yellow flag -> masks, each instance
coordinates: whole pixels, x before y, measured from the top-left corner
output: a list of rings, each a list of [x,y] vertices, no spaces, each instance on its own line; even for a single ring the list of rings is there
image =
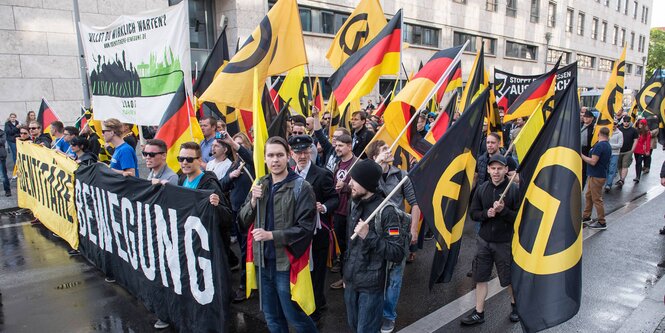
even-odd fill
[[[386,24],[385,16],[379,0],[362,0],[356,8],[345,21],[345,22],[339,30],[334,39],[326,55],[326,57],[335,69],[339,68],[345,60],[377,35]]]
[[[259,77],[258,69],[255,68],[254,71],[252,96],[253,104],[252,108],[253,112],[254,146],[253,155],[255,173],[257,181],[266,174],[264,157],[265,153],[265,144],[268,138],[267,125],[266,127],[265,119],[261,105],[261,99],[262,95],[260,89],[263,85]]]
[[[284,101],[291,99],[289,106],[299,114],[305,116],[305,111],[307,107],[307,89],[304,83],[305,75],[305,65],[295,67],[288,72],[278,92],[278,93]]]
[[[541,101],[539,105],[531,115],[514,140],[513,143],[517,156],[520,162],[524,158],[543,127],[546,119],[546,113],[542,109],[543,104]]]
[[[284,73],[294,67],[307,63],[301,23],[296,0],[278,0],[244,44],[224,68],[214,79],[210,86],[200,97],[201,102],[207,101],[248,110],[253,106],[253,96],[249,93],[252,89],[252,73],[255,68],[260,82],[264,82],[268,76]],[[259,88],[259,94],[263,93],[263,83]]]
[[[603,92],[596,105],[596,109],[600,112],[594,128],[594,134],[592,140],[592,145],[597,142],[599,132],[602,127],[607,127],[610,131],[610,137],[612,133],[614,117],[623,105],[623,92],[624,86],[625,64],[626,48],[625,46],[618,61],[615,62],[612,71],[612,73]]]

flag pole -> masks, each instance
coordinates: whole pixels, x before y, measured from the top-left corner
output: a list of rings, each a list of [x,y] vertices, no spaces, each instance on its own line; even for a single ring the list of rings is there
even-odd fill
[[[404,16],[402,11],[401,15],[402,14],[400,25],[400,48],[399,61],[402,68],[404,67],[403,63],[402,62],[402,57],[404,40],[403,36],[404,30]],[[402,81],[400,78],[400,71],[398,71],[397,78],[399,82],[400,88],[400,92],[402,89]],[[405,70],[405,75],[408,81],[408,72],[407,74]],[[402,8],[399,9],[402,10]]]
[[[517,176],[517,172],[515,172],[511,177],[507,186],[506,187],[498,200],[498,201],[502,201],[507,193],[508,189],[509,191],[510,186],[514,181],[515,177]]]
[[[461,59],[462,53],[469,43],[469,40],[467,40],[462,47],[459,52],[455,57],[447,68],[443,75],[441,76],[436,84],[427,96],[406,125],[395,139],[393,143],[390,148],[390,151],[392,151],[398,143],[400,139],[406,132],[418,115],[420,110],[424,108],[441,86],[445,80],[450,74],[455,66]]]
[[[408,175],[402,178],[402,179],[395,187],[386,197],[381,203],[372,213],[367,219],[359,223],[363,223],[365,224],[369,223],[382,208],[387,205],[391,198],[400,190],[405,182],[409,179]],[[358,236],[355,232],[349,239],[353,240]]]

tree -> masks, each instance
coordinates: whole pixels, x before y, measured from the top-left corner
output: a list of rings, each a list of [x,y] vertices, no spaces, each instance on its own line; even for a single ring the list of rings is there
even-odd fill
[[[661,30],[663,28],[653,28],[650,32],[650,40],[648,54],[647,69],[646,78],[651,77],[654,71],[658,69],[665,68],[665,31]]]

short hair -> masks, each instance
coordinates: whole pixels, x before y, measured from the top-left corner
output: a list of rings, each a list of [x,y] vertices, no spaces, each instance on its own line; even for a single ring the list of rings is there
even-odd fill
[[[210,125],[212,126],[214,124],[215,127],[217,123],[217,119],[215,117],[211,116],[207,116],[200,119],[200,122],[202,122],[206,120],[208,120]]]
[[[239,132],[232,136],[233,140],[234,139],[239,137],[247,147],[251,147],[252,146],[251,142],[246,134],[242,132]]]
[[[306,125],[306,118],[304,116],[300,115],[295,115],[291,117],[291,119],[294,123],[300,123],[304,124],[302,125],[303,127],[305,123]]]
[[[64,129],[64,124],[60,121],[53,121],[50,125],[52,131],[55,131],[59,133],[62,133]]]
[[[123,124],[117,119],[113,118],[109,118],[103,122],[103,126],[107,128],[113,132],[116,135],[120,137],[123,133],[122,128],[123,130]]]
[[[70,133],[71,135],[78,136],[79,134],[79,129],[73,126],[65,126],[63,132],[66,131]]]
[[[37,122],[39,121],[34,120],[32,121],[30,121],[28,125],[29,126],[33,124],[37,125],[41,130],[42,127],[41,123]]]
[[[336,140],[337,142],[341,142],[345,144],[352,144],[353,140],[350,134],[343,134],[339,136],[338,136]]]
[[[365,121],[367,118],[367,112],[363,111],[356,111],[352,113],[352,117],[358,115],[360,119],[361,120]]]
[[[332,132],[338,131],[342,132],[342,133],[350,136],[351,134],[349,130],[347,128],[343,127],[338,127]]]
[[[25,130],[29,132],[29,126],[24,124],[20,124],[17,128],[18,128],[20,132],[20,130]]]
[[[300,126],[304,127],[306,126],[305,123],[300,122],[298,121],[299,122],[295,122],[294,121],[293,126]]]
[[[71,140],[70,145],[72,146],[76,146],[80,149],[85,152],[89,152],[88,151],[90,147],[90,142],[86,137],[82,136],[76,136]]]
[[[367,146],[366,150],[366,154],[368,158],[373,160],[379,154],[382,146],[386,145],[386,142],[382,140],[377,140],[372,142]]]
[[[231,146],[220,138],[217,138],[215,141],[226,149],[226,153],[225,154],[227,157],[228,158],[233,161],[234,160],[233,155],[233,150]]]
[[[268,140],[266,142],[266,146],[270,144],[272,144],[281,145],[285,150],[288,153],[290,150],[289,146],[286,140],[283,138],[279,136],[275,136],[268,138]]]
[[[200,158],[202,154],[201,153],[201,148],[199,144],[195,142],[186,142],[182,144],[181,143],[180,150],[187,149],[194,150],[197,158]]]
[[[153,146],[159,147],[161,151],[162,151],[166,153],[168,149],[166,144],[163,140],[157,139],[150,139],[146,141],[146,146],[150,145]]]
[[[490,132],[488,135],[488,137],[491,136],[495,138],[498,142],[501,142],[501,138],[499,134],[495,132]]]
[[[599,134],[605,136],[605,137],[609,137],[610,133],[610,132],[609,128],[605,127],[603,127],[599,130]]]

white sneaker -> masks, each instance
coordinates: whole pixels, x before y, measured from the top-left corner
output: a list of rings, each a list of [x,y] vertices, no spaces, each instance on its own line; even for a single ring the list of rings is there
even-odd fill
[[[157,320],[159,321],[155,322],[154,327],[156,329],[164,329],[169,327],[170,325],[170,324],[161,320]]]

